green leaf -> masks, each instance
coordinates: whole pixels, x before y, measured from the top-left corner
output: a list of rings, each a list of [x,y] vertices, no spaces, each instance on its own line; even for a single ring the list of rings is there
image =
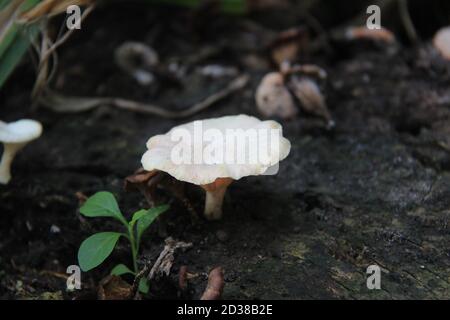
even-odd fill
[[[1,88],[14,69],[20,62],[27,50],[32,39],[38,34],[39,30],[38,25],[27,26],[18,24],[14,21],[15,17],[15,13],[30,9],[37,4],[40,0],[27,0],[21,3],[17,1],[3,1],[0,2],[0,83],[0,88]]]
[[[145,215],[147,214],[149,210],[143,209],[140,210],[134,213],[132,218],[130,222],[130,226],[132,226],[140,219]]]
[[[120,275],[127,274],[132,274],[134,275],[135,273],[129,269],[126,265],[122,264],[117,264],[111,271],[111,275],[122,276]]]
[[[119,207],[115,198],[113,194],[109,192],[104,191],[98,192],[89,198],[80,209],[80,211],[84,216],[91,217],[112,217],[117,219],[126,225],[128,224],[120,211]]]
[[[97,233],[84,240],[79,249],[78,254],[78,261],[81,268],[84,272],[91,270],[99,265],[110,255],[114,248],[117,242],[122,234],[114,232],[103,232],[101,233]]]
[[[149,290],[149,284],[147,279],[145,278],[141,278],[141,279],[139,283],[139,291],[142,293],[147,294]]]
[[[153,208],[148,210],[147,213],[140,218],[137,223],[137,243],[139,243],[142,236],[142,235],[145,231],[154,221],[158,216],[169,209],[169,205],[165,205],[156,207]]]

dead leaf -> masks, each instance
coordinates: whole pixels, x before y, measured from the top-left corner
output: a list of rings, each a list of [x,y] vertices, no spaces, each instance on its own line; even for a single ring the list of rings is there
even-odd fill
[[[395,36],[392,32],[385,28],[377,29],[368,29],[367,26],[358,26],[354,27],[350,27],[346,30],[345,35],[346,39],[351,40],[369,40],[383,42],[391,44],[396,42]]]
[[[118,276],[113,275],[109,275],[100,282],[98,289],[98,300],[126,300],[130,299],[131,294],[132,286],[130,285]]]
[[[302,109],[306,112],[323,118],[327,121],[327,125],[330,127],[334,126],[334,122],[329,111],[327,107],[323,96],[317,83],[311,79],[306,77],[292,77],[289,82],[289,87],[295,96],[301,103]]]
[[[298,112],[298,110],[291,95],[285,86],[283,76],[277,72],[267,73],[262,80],[256,92],[255,98],[258,109],[265,117],[277,116],[286,119],[292,118],[296,116]]]
[[[297,27],[286,30],[278,34],[277,38],[271,43],[269,47],[271,51],[271,56],[273,61],[279,66],[286,61],[291,62],[295,61],[302,50],[305,50],[309,41],[308,36],[306,29],[301,27]]]

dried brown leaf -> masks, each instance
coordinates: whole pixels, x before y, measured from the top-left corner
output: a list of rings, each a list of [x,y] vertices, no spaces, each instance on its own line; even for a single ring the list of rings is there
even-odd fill
[[[325,119],[329,127],[334,125],[334,123],[331,116],[319,87],[315,81],[306,77],[292,77],[289,82],[289,87],[297,99],[301,102],[301,106],[304,111],[313,115],[315,115]]]
[[[109,275],[100,282],[98,289],[98,300],[126,300],[130,299],[131,294],[132,286],[130,285],[118,276],[113,275]]]
[[[307,32],[305,28],[299,27],[297,28],[292,28],[279,33],[275,40],[271,43],[269,47],[271,51],[271,55],[272,59],[277,65],[281,65],[284,61],[292,62],[296,60],[301,51],[306,49],[309,40]]]
[[[383,42],[391,44],[396,42],[395,36],[392,32],[385,28],[377,29],[368,29],[367,26],[357,26],[355,27],[350,27],[346,30],[345,37],[349,40],[369,40]]]

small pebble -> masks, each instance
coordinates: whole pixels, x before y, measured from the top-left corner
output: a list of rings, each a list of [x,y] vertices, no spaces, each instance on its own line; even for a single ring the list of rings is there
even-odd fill
[[[217,237],[219,241],[224,242],[226,242],[229,238],[229,237],[228,233],[222,230],[218,230],[216,233],[216,237]]]
[[[50,228],[50,233],[56,234],[61,232],[61,229],[56,225],[52,225]]]

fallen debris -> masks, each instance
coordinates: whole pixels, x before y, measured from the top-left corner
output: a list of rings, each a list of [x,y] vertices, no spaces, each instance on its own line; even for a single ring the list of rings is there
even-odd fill
[[[132,76],[140,85],[145,86],[152,84],[155,80],[155,77],[151,70],[159,63],[159,58],[157,52],[152,48],[143,43],[137,42],[125,42],[115,50],[115,60],[118,66],[125,72]]]
[[[49,90],[38,99],[42,105],[55,112],[68,113],[76,113],[91,110],[102,105],[110,105],[120,109],[126,110],[142,114],[159,116],[163,118],[168,118],[172,119],[188,117],[200,112],[210,107],[220,101],[226,98],[233,93],[245,87],[249,80],[249,76],[244,74],[236,78],[229,83],[227,87],[214,93],[198,103],[186,109],[179,111],[172,111],[156,105],[147,104],[135,101],[118,98],[102,98],[80,97],[72,97],[60,95]]]
[[[392,44],[396,42],[395,36],[392,32],[387,29],[382,27],[379,29],[368,29],[367,26],[354,26],[346,29],[345,36],[346,39],[351,41],[358,40],[369,40],[377,42],[382,42]]]
[[[298,114],[298,110],[292,97],[287,88],[285,87],[284,78],[280,72],[270,72],[262,80],[256,91],[255,98],[257,107],[261,114],[267,117],[277,116],[283,119],[289,119],[293,118]]]
[[[192,243],[188,243],[174,240],[174,239],[170,237],[165,240],[166,245],[148,274],[147,279],[150,280],[163,276],[168,276],[172,267],[174,260],[174,254],[177,249],[185,250],[192,247],[193,245]]]
[[[125,178],[124,183],[124,187],[125,191],[129,192],[137,190],[143,194],[150,207],[155,206],[159,201],[156,192],[157,186],[164,188],[176,197],[183,204],[190,214],[193,221],[198,220],[198,214],[185,194],[185,183],[181,182],[164,172],[157,170],[147,171],[141,168],[132,175]]]
[[[328,129],[336,126],[327,107],[324,99],[319,87],[316,82],[311,79],[307,77],[301,77],[293,76],[289,82],[289,87],[297,99],[301,102],[301,106],[304,111],[311,114],[322,118],[326,120]]]
[[[296,27],[283,31],[279,33],[275,40],[269,45],[272,61],[278,66],[287,61],[290,62],[294,62],[297,58],[302,50],[305,50],[308,44],[309,40],[308,34],[306,29],[302,27]]]
[[[98,287],[98,291],[97,295],[99,300],[129,300],[132,287],[120,277],[113,275],[109,275],[101,281]]]
[[[201,300],[218,300],[221,298],[225,284],[224,279],[223,269],[221,267],[217,267],[210,271],[208,278],[208,283],[206,288],[200,299]]]

